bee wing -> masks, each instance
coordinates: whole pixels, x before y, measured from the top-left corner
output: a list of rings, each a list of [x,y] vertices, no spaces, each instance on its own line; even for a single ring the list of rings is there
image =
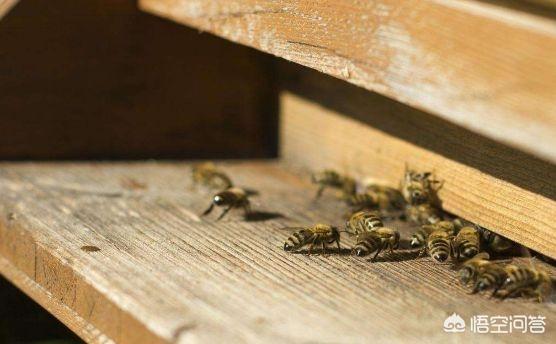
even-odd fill
[[[345,230],[338,230],[339,233],[347,233],[348,236],[353,237],[357,235],[356,233],[351,231]]]
[[[481,252],[479,253],[472,258],[473,259],[483,259],[488,260],[490,259],[490,255],[486,252]]]
[[[242,187],[242,188],[245,193],[247,197],[258,196],[260,195],[260,192],[257,190],[252,188],[248,188]]]
[[[528,248],[527,248],[523,246],[520,247],[520,252],[523,257],[531,258],[532,257],[531,253]]]
[[[486,252],[481,252],[469,259],[461,261],[456,264],[455,269],[458,270],[465,264],[476,260],[488,260],[490,259],[490,255]]]
[[[307,227],[282,227],[277,229],[282,230],[297,231],[307,229]]]

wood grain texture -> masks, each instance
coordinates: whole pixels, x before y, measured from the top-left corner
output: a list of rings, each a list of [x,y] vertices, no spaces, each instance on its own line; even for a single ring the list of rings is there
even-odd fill
[[[556,22],[551,19],[484,2],[471,0],[414,0],[410,1],[392,0],[369,1],[347,0],[308,1],[304,0],[238,0],[234,1],[174,0],[139,0],[140,7],[144,10],[232,40],[310,67],[435,114],[478,132],[556,162],[556,111]]]
[[[281,99],[281,155],[286,162],[306,170],[333,168],[360,178],[370,177],[397,187],[407,162],[412,168],[434,171],[438,178],[446,182],[440,192],[444,208],[448,211],[477,223],[556,259],[556,224],[554,220],[556,209],[554,178],[554,167],[524,158],[520,160],[519,155],[481,142],[463,132],[412,116],[414,120],[405,122],[399,120],[404,114],[384,103],[371,101],[366,107],[365,118],[374,118],[382,129],[396,126],[397,133],[417,134],[422,142],[407,141],[354,119],[307,99],[285,91]],[[424,148],[418,144],[428,140],[436,146],[448,146],[450,150],[437,153],[428,146]],[[365,99],[349,103],[355,107],[360,106],[369,100]],[[340,93],[335,96],[343,101],[351,101]],[[511,183],[497,176],[512,176]],[[320,89],[323,97],[335,95]],[[533,192],[523,187],[536,185]],[[446,152],[454,155],[456,159],[446,157]],[[485,174],[484,170],[494,172]]]
[[[0,130],[0,159],[110,159],[219,157],[224,158],[270,157],[276,153],[276,123],[275,110],[276,98],[269,78],[264,77],[269,70],[270,57],[258,52],[166,21],[138,11],[135,0],[114,0],[107,6],[105,0],[72,1],[22,1],[0,24],[0,107],[2,111]]]
[[[49,297],[36,297],[62,319],[61,311],[49,304],[62,304],[117,343],[180,342],[320,342],[353,343],[373,341],[394,343],[421,340],[434,343],[464,341],[499,343],[500,336],[463,334],[455,337],[442,331],[443,320],[454,311],[467,318],[477,314],[503,315],[522,314],[547,316],[547,332],[543,335],[512,334],[502,338],[509,343],[542,343],[555,335],[556,310],[552,304],[538,304],[519,299],[501,302],[468,293],[455,281],[455,272],[447,265],[437,265],[427,258],[417,258],[414,252],[403,250],[374,264],[348,255],[312,256],[285,253],[281,247],[289,232],[277,228],[287,225],[302,225],[319,221],[339,223],[346,209],[328,192],[319,203],[311,202],[315,190],[306,180],[287,172],[277,162],[223,164],[237,184],[257,189],[261,194],[252,200],[254,208],[259,211],[283,213],[288,218],[246,223],[237,212],[217,223],[212,216],[202,220],[197,216],[208,204],[211,194],[202,189],[193,189],[187,177],[188,165],[149,163],[121,164],[1,164],[0,172],[0,272],[28,293],[34,292],[28,285],[38,285]],[[146,189],[128,189],[122,181],[131,178],[145,184]],[[99,252],[82,251],[84,245],[99,247]],[[409,228],[402,228],[404,238],[409,234]],[[350,241],[346,239],[342,247],[349,247]]]

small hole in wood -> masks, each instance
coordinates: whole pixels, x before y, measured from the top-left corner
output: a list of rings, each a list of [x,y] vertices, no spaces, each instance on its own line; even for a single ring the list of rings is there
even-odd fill
[[[95,246],[84,245],[86,246],[82,246],[81,249],[82,250],[86,252],[95,252],[100,251],[100,248],[99,248]]]

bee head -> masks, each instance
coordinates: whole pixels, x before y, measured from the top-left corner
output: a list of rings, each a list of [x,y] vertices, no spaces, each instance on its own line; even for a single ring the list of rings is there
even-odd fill
[[[466,284],[470,281],[473,275],[472,271],[471,269],[467,267],[464,267],[458,271],[458,277],[461,283],[465,285]]]
[[[427,179],[432,176],[432,173],[430,172],[422,172],[424,173],[419,173],[417,174],[420,179],[423,180]]]
[[[485,290],[488,289],[489,285],[487,284],[485,280],[478,280],[474,288],[474,290],[480,292]]]
[[[330,242],[332,242],[334,241],[340,237],[340,233],[338,228],[333,226],[331,229],[332,238]]]
[[[412,238],[411,242],[410,243],[411,248],[417,248],[421,246],[422,246],[422,245],[417,238]]]
[[[224,197],[223,197],[220,195],[216,195],[215,197],[214,195],[213,202],[214,204],[219,206],[224,204],[225,202]]]
[[[471,258],[475,256],[478,252],[477,248],[475,247],[468,247],[463,250],[462,255],[466,258]]]
[[[361,257],[366,255],[366,251],[362,248],[358,247],[353,250],[353,253],[357,256]]]
[[[419,188],[414,189],[412,189],[410,193],[411,196],[411,200],[413,204],[419,204],[423,203],[427,201],[427,195],[425,191]]]
[[[293,245],[291,243],[287,242],[284,245],[284,251],[291,251],[293,249]]]
[[[449,255],[445,252],[438,252],[434,254],[433,254],[432,258],[435,260],[439,262],[443,262],[447,260],[448,256]]]

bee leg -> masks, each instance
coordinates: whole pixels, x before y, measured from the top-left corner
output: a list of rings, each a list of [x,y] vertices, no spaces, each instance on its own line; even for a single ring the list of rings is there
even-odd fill
[[[426,252],[426,243],[425,246],[420,250],[419,255],[418,257],[422,257],[425,256]]]
[[[392,254],[394,254],[394,249],[392,243],[388,243],[387,245],[389,249],[389,253]]]
[[[224,217],[233,207],[233,205],[231,205],[225,209],[217,219],[216,221],[218,221]]]
[[[251,208],[250,203],[246,203],[243,207],[244,209],[244,213],[246,217],[250,214],[252,213],[252,209]]]
[[[537,299],[538,302],[541,303],[544,301],[543,298],[543,297],[542,293],[538,290],[534,290],[533,293],[533,294]]]
[[[211,205],[200,215],[203,216],[207,215],[213,210],[214,206],[214,203],[209,204]]]
[[[377,251],[376,253],[371,260],[371,262],[374,262],[381,251],[382,251],[383,247],[381,246]]]
[[[490,296],[492,299],[492,297],[496,297],[496,296],[498,292],[501,287],[502,286],[496,286]]]
[[[521,289],[519,287],[518,289],[510,290],[506,292],[506,293],[501,296],[501,299],[504,300],[509,297],[512,297],[520,293],[521,291]]]
[[[327,256],[326,255],[326,245],[324,241],[322,241],[322,249],[323,255]]]
[[[325,188],[325,186],[324,185],[320,185],[318,190],[317,191],[315,198],[315,201],[319,199],[322,195]]]
[[[543,297],[541,292],[537,289],[530,288],[526,288],[521,291],[521,296],[528,297],[532,297],[536,299],[539,303],[543,303],[542,302]]]
[[[336,242],[338,250],[338,254],[341,254],[341,251],[340,242],[337,238]]]

